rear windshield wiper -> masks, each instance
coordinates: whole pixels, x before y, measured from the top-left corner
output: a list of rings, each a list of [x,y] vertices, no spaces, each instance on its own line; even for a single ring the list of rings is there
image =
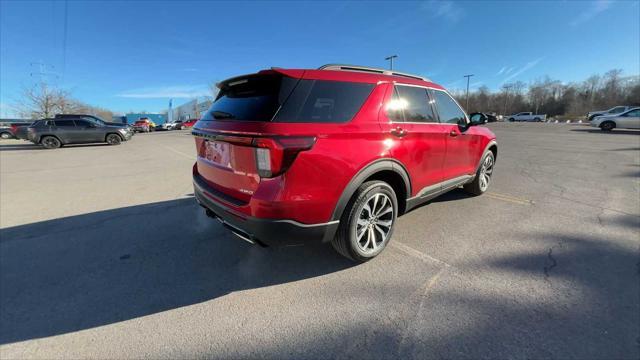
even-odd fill
[[[232,119],[236,117],[232,114],[227,112],[221,111],[213,111],[212,114],[216,119]]]

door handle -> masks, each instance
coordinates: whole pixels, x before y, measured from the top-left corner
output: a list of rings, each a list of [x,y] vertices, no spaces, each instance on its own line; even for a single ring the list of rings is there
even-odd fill
[[[455,137],[459,135],[459,133],[454,130],[450,130],[452,131],[448,134],[452,137]]]
[[[407,135],[407,131],[401,128],[402,127],[398,127],[396,128],[391,130],[391,134],[397,137],[403,137]]]

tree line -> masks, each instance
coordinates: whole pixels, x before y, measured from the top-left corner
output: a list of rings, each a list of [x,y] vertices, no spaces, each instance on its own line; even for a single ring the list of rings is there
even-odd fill
[[[15,111],[21,118],[34,120],[36,119],[51,118],[58,114],[68,114],[72,113],[94,115],[99,117],[107,121],[111,121],[114,112],[107,109],[90,105],[73,98],[70,92],[42,82],[31,87],[24,88],[19,98],[12,106]]]
[[[520,81],[503,85],[498,91],[492,92],[485,86],[469,93],[468,112],[494,112],[498,114],[508,115],[525,111],[529,111],[539,114],[545,114],[549,117],[580,117],[591,111],[608,109],[618,105],[640,106],[640,78],[636,76],[622,77],[622,70],[615,70],[607,71],[604,75],[594,75],[581,82],[564,84],[560,80],[556,80],[546,77],[533,81],[528,85]],[[456,91],[451,93],[461,105],[466,106],[466,91]]]

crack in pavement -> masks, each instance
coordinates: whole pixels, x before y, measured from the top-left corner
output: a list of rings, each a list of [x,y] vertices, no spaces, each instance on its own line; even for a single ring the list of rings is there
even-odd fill
[[[553,248],[549,248],[548,254],[547,255],[547,259],[551,260],[551,265],[549,266],[545,265],[543,269],[544,271],[545,279],[547,279],[548,281],[549,275],[549,271],[553,268],[557,266],[557,262],[553,256],[552,254]],[[546,259],[545,262],[547,262]]]

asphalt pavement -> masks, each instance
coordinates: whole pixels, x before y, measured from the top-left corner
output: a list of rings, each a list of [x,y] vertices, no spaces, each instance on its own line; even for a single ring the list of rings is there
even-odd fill
[[[492,188],[484,196],[472,197],[457,189],[399,218],[390,247],[374,260],[358,266],[338,256],[330,246],[299,246],[275,249],[250,246],[205,216],[192,197],[191,167],[195,159],[195,145],[187,130],[137,135],[121,146],[94,145],[45,150],[18,140],[0,141],[0,358],[384,358],[476,358],[637,359],[640,355],[640,132],[620,130],[607,133],[584,126],[560,124],[500,123],[487,125],[497,134],[499,147]]]

